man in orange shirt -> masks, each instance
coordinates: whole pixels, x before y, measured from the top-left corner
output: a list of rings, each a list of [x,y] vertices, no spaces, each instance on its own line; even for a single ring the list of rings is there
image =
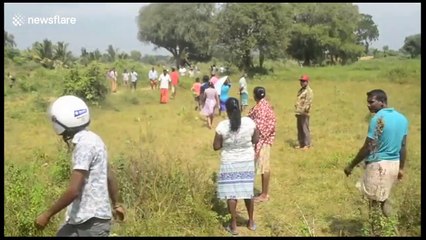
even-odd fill
[[[171,81],[172,87],[171,86],[172,94],[172,98],[174,98],[176,94],[176,92],[177,86],[179,82],[179,74],[173,66],[172,71],[170,74]]]

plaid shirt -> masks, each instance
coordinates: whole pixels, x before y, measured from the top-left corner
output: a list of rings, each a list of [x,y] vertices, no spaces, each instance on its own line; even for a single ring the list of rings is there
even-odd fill
[[[249,111],[248,116],[253,119],[256,124],[258,131],[259,129],[260,135],[259,141],[256,145],[255,150],[256,156],[258,156],[261,148],[262,148],[263,144],[267,144],[272,145],[274,141],[276,130],[275,132],[276,120],[275,114],[272,107],[265,99],[262,99]]]

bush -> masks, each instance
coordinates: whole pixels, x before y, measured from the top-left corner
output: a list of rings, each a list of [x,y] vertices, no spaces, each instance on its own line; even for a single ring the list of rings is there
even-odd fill
[[[63,93],[77,96],[83,99],[87,102],[97,105],[104,101],[107,94],[107,88],[105,84],[105,76],[100,73],[100,67],[96,64],[92,64],[86,71],[82,73],[79,69],[75,68],[70,70],[69,75],[65,78],[64,89]]]

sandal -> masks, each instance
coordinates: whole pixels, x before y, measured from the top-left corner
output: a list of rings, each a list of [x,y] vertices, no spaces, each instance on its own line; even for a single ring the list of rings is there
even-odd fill
[[[229,224],[226,228],[225,226],[225,230],[233,235],[238,235],[239,234],[236,230],[232,230],[232,229],[230,225]]]
[[[267,197],[261,197],[259,196],[255,197],[254,201],[257,202],[264,202],[269,201],[269,195],[265,196]]]
[[[248,224],[247,227],[248,229],[252,231],[255,231],[257,227],[256,223],[255,225],[254,223],[252,227],[251,228]]]

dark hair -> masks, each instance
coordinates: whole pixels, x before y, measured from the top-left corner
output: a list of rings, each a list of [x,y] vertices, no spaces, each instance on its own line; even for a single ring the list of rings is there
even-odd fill
[[[195,82],[200,82],[200,78],[198,77],[196,77],[195,80]]]
[[[239,102],[236,98],[230,97],[226,102],[225,104],[227,112],[230,122],[230,127],[231,131],[236,131],[240,128],[241,124],[241,114],[239,106]]]
[[[379,89],[376,89],[372,90],[366,93],[367,95],[367,97],[372,97],[374,96],[376,100],[377,100],[384,103],[385,104],[387,104],[387,96],[385,92],[383,90]]]
[[[260,100],[264,98],[266,95],[266,91],[264,87],[258,86],[254,88],[253,93],[255,97],[256,100]]]
[[[207,75],[204,75],[202,79],[204,83],[208,82],[210,79],[211,78]]]

